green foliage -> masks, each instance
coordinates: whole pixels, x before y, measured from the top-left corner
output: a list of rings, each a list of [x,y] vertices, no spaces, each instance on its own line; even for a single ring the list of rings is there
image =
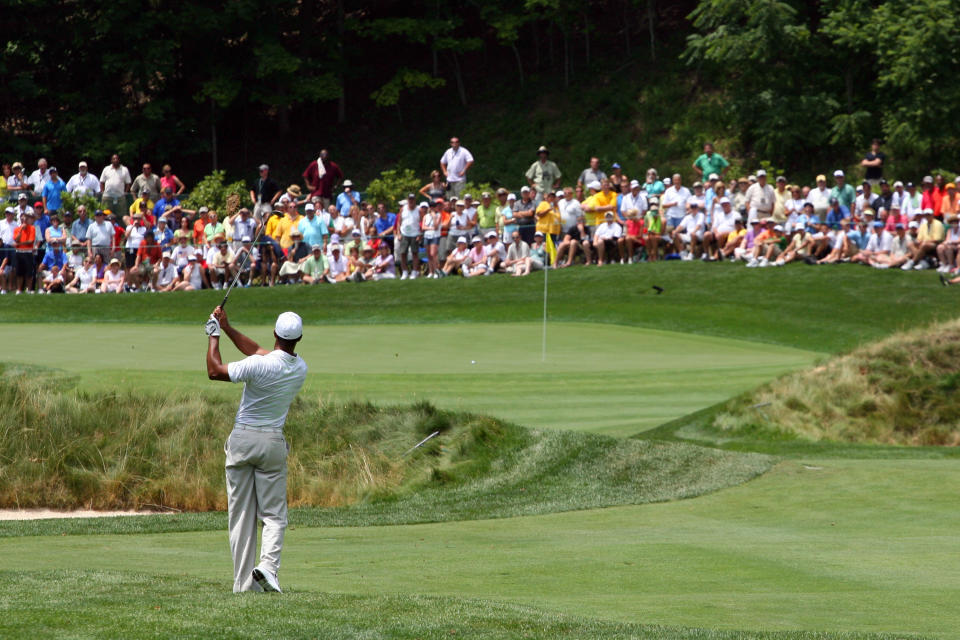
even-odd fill
[[[444,86],[446,81],[441,78],[436,78],[424,72],[401,68],[396,73],[386,84],[371,93],[371,97],[377,106],[393,106],[399,102],[401,91],[426,88],[435,89]]]
[[[372,180],[363,194],[367,201],[378,203],[385,203],[389,209],[411,192],[416,194],[426,181],[418,178],[412,169],[404,168],[384,170],[377,179]]]
[[[239,181],[224,185],[226,171],[216,171],[200,180],[193,188],[182,204],[187,209],[197,210],[202,206],[206,206],[219,214],[222,220],[227,207],[227,198],[232,194],[237,194],[240,199],[241,206],[245,206],[249,199],[249,190],[243,181]]]
[[[62,203],[65,211],[75,212],[78,206],[84,205],[88,213],[92,216],[94,211],[100,208],[100,201],[94,196],[87,194],[77,194],[64,191],[62,194]]]

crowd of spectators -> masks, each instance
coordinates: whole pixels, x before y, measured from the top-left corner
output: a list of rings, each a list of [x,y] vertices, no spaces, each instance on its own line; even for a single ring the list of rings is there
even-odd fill
[[[769,177],[763,168],[750,175],[729,177],[730,163],[708,143],[691,168],[696,177],[688,189],[680,173],[662,177],[651,167],[640,180],[625,175],[617,162],[605,170],[594,157],[575,179],[567,179],[542,145],[517,191],[500,188],[471,195],[464,189],[475,158],[453,137],[427,184],[397,202],[368,202],[324,149],[303,171],[305,190],[298,184],[281,187],[264,163],[250,185],[249,198],[233,211],[184,208],[179,198],[187,188],[167,164],[158,176],[147,163],[135,179],[115,154],[97,178],[83,161],[67,181],[43,157],[28,177],[21,162],[1,165],[0,197],[7,204],[1,224],[0,293],[112,293],[223,288],[235,280],[242,286],[358,282],[369,280],[488,276],[499,273],[520,277],[541,269],[665,260],[744,261],[747,267],[781,266],[796,260],[815,265],[849,262],[884,269],[938,269],[944,285],[954,283],[960,257],[960,176],[954,183],[940,175],[923,177],[919,184],[884,179],[885,156],[876,140],[861,162],[865,178],[855,188],[841,169],[817,177],[813,185],[790,184],[784,176]],[[100,208],[65,210],[63,192],[95,196]]]

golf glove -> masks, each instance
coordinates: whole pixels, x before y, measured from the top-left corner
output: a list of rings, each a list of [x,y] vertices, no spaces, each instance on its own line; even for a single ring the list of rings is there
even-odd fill
[[[211,315],[205,325],[205,329],[206,335],[215,337],[219,337],[221,334],[221,329],[219,321]]]

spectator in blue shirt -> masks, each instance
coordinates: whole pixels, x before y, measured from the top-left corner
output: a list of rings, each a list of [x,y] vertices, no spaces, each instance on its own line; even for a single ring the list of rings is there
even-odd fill
[[[172,213],[180,207],[180,202],[173,194],[172,187],[165,187],[163,191],[163,197],[154,205],[153,213],[156,219],[158,219],[170,210]]]
[[[328,234],[331,230],[328,217],[317,216],[315,206],[312,202],[305,205],[305,216],[299,222],[298,227],[303,235],[303,242],[311,246],[316,245],[323,245],[324,236]]]
[[[87,236],[87,231],[92,221],[88,216],[85,206],[81,204],[76,209],[77,218],[72,224],[69,231],[72,238],[72,243],[86,244]]]
[[[56,266],[62,269],[68,260],[67,255],[63,250],[63,245],[61,240],[57,239],[51,242],[46,251],[42,261],[42,265],[41,269],[51,269],[51,267]]]
[[[173,231],[170,229],[166,218],[158,218],[155,230],[155,240],[160,246],[162,250],[166,250],[169,248],[174,236]]]
[[[381,203],[378,206],[378,215],[375,221],[375,228],[377,233],[377,237],[388,244],[392,252],[394,238],[393,231],[397,217],[395,213],[387,211],[385,204]]]
[[[59,211],[62,206],[62,194],[66,189],[66,185],[64,181],[59,178],[56,167],[50,167],[49,172],[49,178],[44,184],[41,193],[43,204],[47,211]]]
[[[338,195],[336,202],[337,208],[341,216],[346,216],[350,214],[350,210],[353,205],[359,206],[361,201],[361,195],[353,190],[353,184],[351,180],[344,180],[342,184],[344,191]]]
[[[831,229],[837,229],[842,220],[850,217],[849,209],[845,206],[840,204],[837,198],[831,197],[829,201],[829,207],[826,216],[826,223]]]

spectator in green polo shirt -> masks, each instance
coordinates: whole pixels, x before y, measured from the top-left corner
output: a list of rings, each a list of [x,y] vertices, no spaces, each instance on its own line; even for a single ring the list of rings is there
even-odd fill
[[[223,223],[218,220],[218,215],[215,211],[211,210],[207,213],[208,221],[204,228],[204,232],[207,243],[211,244],[215,236],[220,235],[225,235],[225,229]]]
[[[483,192],[481,196],[481,203],[477,208],[477,226],[481,235],[484,236],[490,231],[496,231],[498,211],[498,207],[492,203],[492,195],[488,192]]]
[[[729,166],[729,162],[722,156],[714,151],[712,143],[708,142],[704,144],[703,152],[696,160],[693,164],[693,168],[702,179],[714,173],[722,178],[725,172]]]
[[[838,169],[833,173],[836,185],[831,189],[830,198],[836,198],[840,204],[846,207],[850,210],[853,210],[853,205],[856,199],[856,193],[853,187],[845,182],[845,176],[843,171]]]

